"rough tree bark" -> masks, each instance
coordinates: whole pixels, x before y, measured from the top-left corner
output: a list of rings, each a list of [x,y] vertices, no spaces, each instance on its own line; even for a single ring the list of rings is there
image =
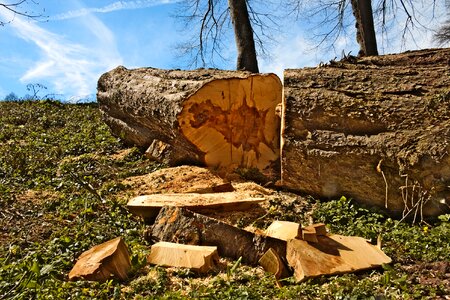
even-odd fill
[[[153,146],[147,153],[171,165],[190,163],[222,167],[258,167],[261,171],[279,159],[279,118],[276,114],[276,107],[281,101],[281,82],[275,74],[252,74],[248,72],[212,70],[201,69],[192,71],[164,70],[145,68],[130,70],[123,67],[119,67],[102,75],[99,80],[97,97],[104,119],[114,133],[128,142],[141,147]]]
[[[257,60],[257,57],[252,26],[249,17],[246,0],[228,0],[232,22],[233,24],[238,55],[237,60],[237,70],[242,70],[249,71],[253,73],[258,73],[259,71]]]
[[[359,56],[374,56],[378,55],[377,45],[373,19],[373,13],[372,9],[371,0],[351,0],[353,14],[355,18],[356,36],[357,41],[360,46]]]
[[[361,58],[354,63],[336,62],[324,67],[285,71],[282,131],[282,184],[287,187],[323,197],[339,197],[345,194],[371,206],[387,207],[391,211],[417,217],[421,215],[436,215],[449,210],[450,193],[450,80],[448,62],[450,48],[409,52],[403,54]]]

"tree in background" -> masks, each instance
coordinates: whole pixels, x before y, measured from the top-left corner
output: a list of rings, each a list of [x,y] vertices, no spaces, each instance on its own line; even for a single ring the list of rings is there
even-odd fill
[[[374,56],[378,55],[378,51],[375,30],[373,19],[373,14],[371,0],[351,0],[352,11],[355,18],[356,36],[357,41],[360,47],[359,56]]]
[[[17,101],[21,99],[13,92],[12,92],[10,93],[4,97],[4,100],[7,101]]]
[[[437,42],[441,45],[443,45],[447,43],[450,43],[450,17],[449,17],[444,24],[440,27],[435,35],[435,38]],[[450,2],[447,2],[446,4],[447,10],[450,14]]]
[[[450,20],[447,20],[445,24],[440,27],[438,31],[435,35],[436,40],[439,44],[443,45],[447,43],[450,43]]]
[[[231,20],[233,25],[237,51],[237,69],[250,71],[257,74],[259,71],[256,51],[252,28],[248,11],[246,0],[228,0]]]
[[[320,0],[314,1],[292,0],[287,0],[288,8],[298,19],[305,18],[318,25],[313,29],[316,33],[315,38],[319,40],[319,47],[327,42],[333,47],[334,45],[342,35],[346,34],[350,25],[355,24],[356,30],[356,38],[360,47],[359,55],[378,55],[376,36],[377,31],[384,39],[389,31],[396,31],[401,33],[402,40],[405,41],[407,36],[413,39],[412,28],[419,27],[425,30],[432,30],[422,23],[427,21],[420,11],[423,7],[430,7],[434,9],[436,5],[439,1],[435,0],[430,1],[424,0],[379,0],[375,1],[367,0]],[[348,16],[351,12],[354,17],[353,21]],[[399,29],[398,23],[402,24]]]
[[[13,13],[13,17],[17,15],[32,19],[38,19],[44,16],[42,15],[44,14],[38,14],[31,11],[29,11],[25,8],[29,1],[27,0],[22,0],[11,3],[8,3],[0,2],[0,9],[4,9],[12,13]],[[6,20],[1,20],[0,18],[0,26],[3,26],[13,21],[14,17],[12,19]],[[35,1],[31,1],[33,5],[34,4],[38,5],[39,3]]]
[[[182,54],[191,56],[191,61],[193,66],[204,66],[208,64],[214,64],[215,58],[218,57],[225,60],[223,52],[228,50],[227,37],[227,30],[232,26],[234,30],[234,35],[237,53],[237,69],[250,71],[255,73],[259,72],[257,59],[258,55],[267,55],[265,45],[271,38],[269,31],[277,27],[276,17],[270,12],[261,12],[255,9],[255,7],[266,9],[270,6],[270,1],[263,1],[259,3],[254,0],[185,0],[180,3],[180,11],[177,16],[184,21],[185,27],[188,30],[195,33],[191,39],[180,46]],[[195,31],[191,30],[194,26]]]

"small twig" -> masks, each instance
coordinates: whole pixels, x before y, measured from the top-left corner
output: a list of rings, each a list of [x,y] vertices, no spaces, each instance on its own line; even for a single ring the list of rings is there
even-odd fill
[[[71,172],[69,172],[70,177],[82,186],[89,192],[92,194],[97,198],[103,203],[107,202],[104,199],[95,189],[90,183],[86,182],[81,179],[75,174]]]
[[[384,159],[381,159],[378,164],[376,168],[377,172],[381,173],[383,177],[385,184],[385,208],[388,208],[388,185],[387,180],[384,174],[384,173],[381,168],[381,164],[383,160]]]

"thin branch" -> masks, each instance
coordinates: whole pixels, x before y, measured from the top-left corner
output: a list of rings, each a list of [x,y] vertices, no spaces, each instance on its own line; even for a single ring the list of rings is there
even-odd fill
[[[38,19],[44,16],[41,14],[36,14],[26,11],[22,10],[21,7],[22,5],[27,3],[29,1],[27,0],[21,0],[14,3],[7,4],[5,3],[0,3],[0,8],[2,8],[13,13],[13,16],[11,20],[7,21],[0,20],[0,26],[3,26],[7,24],[11,23],[16,15],[32,19]],[[39,3],[35,1],[31,1],[32,3],[37,4]]]

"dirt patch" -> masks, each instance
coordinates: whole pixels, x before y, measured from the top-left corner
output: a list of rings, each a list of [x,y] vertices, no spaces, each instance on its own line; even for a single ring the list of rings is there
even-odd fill
[[[408,274],[408,278],[413,284],[417,284],[430,286],[437,290],[447,291],[445,295],[440,295],[439,299],[448,299],[449,294],[450,290],[450,262],[446,261],[439,261],[435,262],[425,263],[421,263],[410,265],[406,265],[399,267]]]
[[[59,194],[46,191],[27,190],[23,193],[18,195],[12,200],[5,203],[0,212],[0,245],[6,245],[12,242],[23,244],[47,240],[51,236],[56,220],[50,214],[43,214],[40,206],[45,205],[44,203],[58,198]]]

